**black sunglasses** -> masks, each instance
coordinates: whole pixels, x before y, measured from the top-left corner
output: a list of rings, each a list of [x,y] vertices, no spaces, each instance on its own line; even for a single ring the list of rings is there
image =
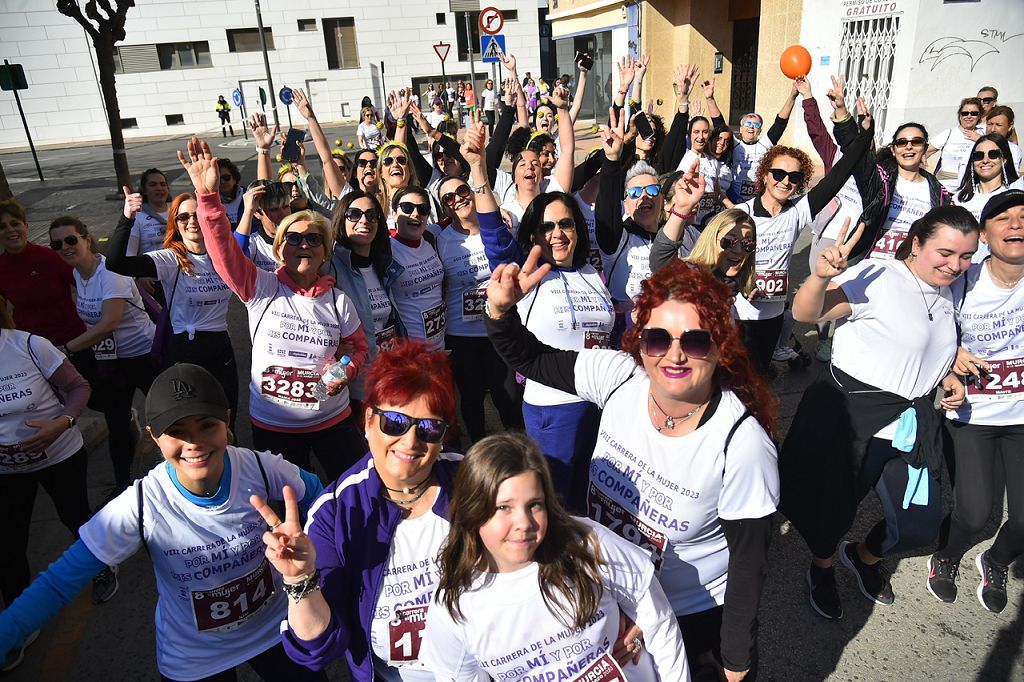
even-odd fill
[[[895,148],[899,148],[908,146],[917,147],[923,147],[927,142],[926,138],[918,136],[919,137],[907,138],[898,138],[893,140],[892,145]]]
[[[429,204],[418,204],[410,202],[399,202],[398,207],[404,213],[411,216],[414,211],[421,216],[427,216],[430,212],[430,208]]]
[[[359,222],[365,215],[367,222],[376,222],[380,217],[380,212],[375,208],[369,208],[364,210],[354,207],[349,207],[344,213],[345,219],[354,222]]]
[[[49,243],[52,250],[60,250],[63,244],[70,246],[76,246],[79,240],[79,237],[75,235],[69,235],[60,240],[53,240]]]
[[[379,429],[385,434],[394,437],[399,437],[408,432],[410,428],[415,427],[415,434],[416,438],[426,443],[438,443],[442,441],[449,427],[448,422],[442,419],[428,418],[415,418],[397,411],[386,411],[376,407],[371,407],[372,413],[380,417]]]
[[[198,224],[198,216],[197,212],[190,213],[184,212],[185,213],[180,213],[175,216],[175,221],[180,224],[187,224],[191,218],[195,218]]]
[[[376,161],[376,157],[371,159],[365,158],[360,158],[356,160],[356,165],[361,168],[373,165]]]
[[[386,157],[382,160],[382,164],[386,167],[391,165],[396,162],[403,166],[408,164],[408,158],[405,156],[395,156],[393,157]]]
[[[298,247],[304,242],[311,248],[319,247],[323,245],[324,241],[323,235],[319,233],[313,232],[300,233],[296,232],[287,232],[284,237],[286,243],[291,246]]]
[[[968,110],[961,110],[958,112],[961,117],[976,117],[980,116],[980,111]]]
[[[802,185],[805,180],[805,174],[801,171],[796,171],[788,172],[783,169],[776,168],[772,168],[768,170],[768,172],[776,182],[780,182],[788,177],[790,183],[794,185]]]
[[[575,231],[576,227],[574,219],[566,217],[556,221],[546,221],[539,223],[538,228],[541,233],[545,235],[550,234],[553,232],[556,226],[565,232]]]
[[[750,253],[754,252],[756,248],[756,240],[750,237],[739,238],[733,235],[724,235],[720,241],[720,245],[723,250],[729,250],[738,242],[740,243],[741,247],[745,252]]]
[[[979,99],[981,100],[983,104],[990,104],[995,102],[997,98],[993,97],[983,97]]]
[[[995,160],[1003,158],[1003,154],[1001,150],[997,148],[993,149],[987,150],[987,158],[991,160]],[[983,161],[986,157],[986,152],[980,150],[972,152],[971,159],[974,162]]]
[[[472,194],[472,192],[468,185],[461,185],[453,191],[445,193],[441,197],[442,202],[449,207],[454,206],[458,198],[468,199]]]
[[[678,340],[683,354],[689,358],[704,359],[710,353],[712,342],[710,331],[702,329],[694,329],[684,330],[681,336],[675,338],[666,330],[662,328],[650,327],[640,331],[641,352],[649,357],[661,357],[668,353],[674,340]]]

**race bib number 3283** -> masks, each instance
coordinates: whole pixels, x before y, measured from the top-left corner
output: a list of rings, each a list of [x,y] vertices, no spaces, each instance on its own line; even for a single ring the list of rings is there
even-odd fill
[[[288,407],[318,411],[320,404],[314,394],[314,390],[320,378],[320,374],[317,370],[279,366],[270,366],[265,369],[261,378],[260,392],[269,401]]]

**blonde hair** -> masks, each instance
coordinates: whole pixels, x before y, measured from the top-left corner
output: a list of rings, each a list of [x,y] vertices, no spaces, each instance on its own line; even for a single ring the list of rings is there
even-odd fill
[[[407,146],[403,143],[392,140],[382,145],[377,151],[377,159],[376,164],[378,179],[378,199],[382,206],[390,207],[394,193],[403,188],[391,188],[383,178],[384,168],[383,161],[387,154],[396,148],[403,152],[407,159],[406,167],[407,171],[406,176],[407,180],[406,187],[419,186],[417,173]]]
[[[324,245],[324,263],[331,258],[335,236],[335,231],[331,223],[319,213],[309,210],[303,210],[286,216],[278,225],[273,244],[273,252],[278,263],[283,264],[282,250],[288,229],[294,224],[300,222],[308,222],[311,226],[316,228],[323,237]]]
[[[741,209],[732,208],[721,212],[708,222],[690,253],[684,260],[708,266],[713,270],[717,265],[721,247],[719,243],[722,235],[739,225],[748,228],[756,242],[756,226],[751,216]],[[755,289],[755,253],[749,253],[736,278],[744,295],[748,294]]]

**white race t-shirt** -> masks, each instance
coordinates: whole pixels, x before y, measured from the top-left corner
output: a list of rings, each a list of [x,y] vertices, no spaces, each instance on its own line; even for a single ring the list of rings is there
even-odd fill
[[[941,132],[936,137],[929,141],[930,146],[940,150],[941,158],[937,169],[939,173],[945,174],[946,172],[955,173],[956,177],[944,179],[940,177],[941,184],[951,193],[955,192],[959,185],[968,162],[970,153],[976,141],[966,137],[960,128],[956,127]]]
[[[729,552],[720,520],[760,519],[773,513],[780,498],[776,448],[760,424],[750,415],[737,427],[725,454],[724,445],[729,432],[747,409],[732,391],[723,391],[717,408],[709,420],[689,435],[674,437],[657,432],[648,415],[649,377],[628,354],[614,351],[580,352],[575,365],[576,393],[604,410],[590,470],[587,515],[649,552],[676,615],[700,612],[724,603],[727,580]]]
[[[495,189],[495,197],[502,196],[500,207],[509,213],[512,218],[513,226],[512,232],[513,236],[517,235],[519,225],[529,205],[522,205],[519,200],[515,186],[512,182],[512,176],[506,173],[509,182],[506,186],[501,177],[503,171],[499,170],[495,185],[504,185],[504,190],[500,194]],[[540,188],[540,193],[564,191],[553,175],[542,179],[539,184]]]
[[[632,300],[641,292],[641,282],[651,276],[650,259],[651,245],[655,235],[651,233],[638,234],[624,229],[617,248],[613,254],[602,254],[604,269],[604,276],[618,312],[628,312],[632,307]]]
[[[576,271],[554,269],[516,305],[524,325],[544,344],[564,350],[581,350],[585,348],[609,348],[615,320],[615,313],[610,294],[604,284],[600,274],[587,264]],[[579,397],[528,379],[525,386],[523,401],[535,406],[557,405],[581,402]]]
[[[362,136],[366,144],[366,148],[375,150],[381,146],[384,140],[382,130],[378,128],[376,124],[367,124],[364,122],[360,122],[357,128],[357,134]]]
[[[74,270],[77,294],[76,307],[79,316],[90,329],[100,322],[103,302],[109,299],[124,299],[123,313],[119,324],[112,337],[103,340],[92,347],[97,360],[138,357],[150,353],[156,327],[145,310],[143,300],[133,279],[106,270],[104,256],[100,256],[99,262],[92,276],[84,280],[78,270]]]
[[[772,217],[755,210],[756,198],[736,206],[750,215],[755,222],[757,247],[755,253],[756,266],[755,277],[757,286],[761,289],[762,295],[750,302],[743,296],[736,297],[735,308],[740,320],[771,319],[783,314],[788,293],[791,285],[789,269],[793,250],[800,233],[812,220],[808,199],[806,195],[794,203],[790,203],[776,216]]]
[[[756,172],[761,159],[773,145],[767,136],[761,136],[756,142],[748,144],[744,142],[737,136],[734,140],[733,149],[732,175],[733,183],[729,192],[730,199],[735,203],[749,200],[755,196]]]
[[[268,526],[249,501],[250,495],[268,496],[255,457],[260,456],[274,498],[278,498],[284,485],[292,486],[300,500],[305,495],[305,485],[297,467],[277,455],[228,446],[225,457],[230,458],[231,478],[227,502],[217,507],[202,507],[186,499],[169,476],[167,463],[161,462],[135,485],[142,485],[145,535],[155,574],[158,594],[155,616],[158,670],[165,676],[182,680],[206,677],[231,668],[280,643],[281,621],[286,618],[287,607],[280,576],[265,558],[262,536]],[[139,533],[137,489],[131,486],[106,505],[79,530],[87,549],[106,565],[118,565],[143,548]]]
[[[359,315],[347,295],[335,287],[314,298],[297,294],[272,273],[257,271],[254,297],[246,303],[250,333],[253,338],[250,377],[250,416],[260,423],[279,428],[313,428],[339,415],[349,407],[349,391],[347,387],[324,401],[318,401],[313,394],[316,385],[327,368],[336,361],[336,353],[341,339],[352,335],[360,326]]]
[[[856,228],[858,220],[863,210],[863,201],[854,178],[850,176],[827,207],[815,219],[813,225],[813,231],[819,238],[837,240],[846,218],[851,220],[850,233]],[[837,151],[833,163],[837,163],[842,156],[841,151]]]
[[[706,185],[705,194],[701,197],[697,210],[697,214],[694,220],[695,224],[703,224],[706,217],[714,212],[720,207],[719,194],[719,188],[723,192],[729,188],[717,186],[723,171],[724,164],[708,154],[699,157],[692,149],[688,149],[684,155],[677,169],[681,171],[688,171],[695,160],[699,160],[699,167],[701,175],[706,179]],[[729,176],[731,185],[731,174]]]
[[[154,212],[161,220],[140,209],[136,214],[130,233],[126,254],[130,256],[135,256],[145,254],[163,248],[163,242],[165,237],[168,215],[168,211]]]
[[[62,404],[48,381],[66,359],[47,339],[24,331],[3,329],[0,333],[0,438],[0,474],[21,474],[47,468],[67,459],[83,447],[83,437],[78,427],[74,426],[61,433],[54,442],[41,451],[25,452],[19,444],[38,433],[38,429],[26,425],[25,420],[54,420],[65,414]]]
[[[439,576],[436,559],[442,544],[446,540],[450,524],[431,510],[416,519],[400,521],[391,544],[371,627],[370,635],[376,674],[387,682],[433,682],[435,678],[417,659],[421,649],[428,609],[438,608],[432,603]]]
[[[421,657],[441,680],[516,680],[598,682],[646,682],[689,681],[685,652],[675,621],[660,589],[656,588],[652,567],[645,555],[604,528],[588,520],[577,519],[590,527],[602,561],[599,568],[604,588],[596,613],[582,628],[568,627],[553,614],[543,599],[539,579],[539,564],[531,563],[517,571],[506,573],[477,573],[470,588],[460,596],[459,606],[466,619],[455,621],[444,606],[436,603],[430,608]],[[639,663],[620,667],[611,653],[619,634],[619,606],[643,628],[646,644]]]
[[[396,278],[392,284],[393,301],[409,338],[423,340],[434,350],[443,350],[446,327],[446,307],[442,295],[442,287],[444,279],[444,269],[433,246],[423,238],[416,248],[407,246],[397,239],[391,239],[393,259],[404,268],[404,272]]]
[[[878,236],[866,258],[893,259],[897,250],[905,239],[913,222],[920,218],[932,208],[931,204],[930,185],[923,177],[917,182],[911,182],[901,177],[897,177],[896,187],[889,208],[887,218],[879,230]]]
[[[176,253],[169,249],[163,249],[147,254],[154,262],[166,299],[171,306],[171,324],[175,334],[186,332],[192,337],[195,331],[226,331],[228,302],[233,294],[216,271],[208,254],[188,254],[194,274],[190,275],[180,269]]]
[[[264,271],[273,273],[280,267],[273,250],[273,240],[267,241],[259,228],[254,228],[250,238],[249,244],[250,258],[259,269]]]
[[[390,298],[373,267],[359,268],[368,294],[374,324],[373,333],[379,333],[383,332],[392,314],[392,306]],[[369,329],[364,331],[369,333]]]
[[[931,392],[945,376],[953,363],[957,344],[953,305],[949,287],[934,287],[915,276],[904,261],[871,259],[854,265],[832,280],[841,287],[852,308],[852,315],[837,321],[832,345],[832,363],[843,371],[865,383],[910,400]],[[891,440],[895,432],[896,420],[874,435]],[[928,318],[929,306],[933,320]]]
[[[579,192],[573,194],[586,223],[590,248],[587,262],[601,274],[603,271],[603,262],[597,241],[596,228],[596,219],[593,206],[587,203],[582,197]]]
[[[483,110],[488,111],[495,111],[496,92],[492,89],[484,89],[481,93],[483,104]]]
[[[468,337],[487,337],[483,322],[487,283],[491,280],[491,272],[480,234],[467,235],[451,227],[442,231],[437,239],[438,253],[444,269],[447,315],[447,334]]]
[[[962,333],[961,344],[968,351],[993,365],[989,371],[990,379],[984,379],[981,386],[968,384],[966,400],[958,410],[947,411],[947,416],[953,420],[983,425],[1006,426],[1024,423],[1024,283],[1019,282],[1011,289],[995,285],[987,263],[972,264],[967,274],[954,282],[951,291]]]

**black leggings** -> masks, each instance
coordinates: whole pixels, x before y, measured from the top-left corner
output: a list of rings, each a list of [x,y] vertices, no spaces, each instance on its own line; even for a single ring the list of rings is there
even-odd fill
[[[326,682],[327,678],[325,673],[321,671],[314,671],[294,662],[287,657],[282,644],[279,643],[260,654],[248,660],[247,663],[261,679],[270,682],[281,680],[287,680],[291,682]],[[232,667],[217,674],[202,678],[194,682],[233,682],[237,681],[236,668]],[[161,674],[161,682],[178,682],[173,679]]]
[[[779,336],[784,322],[784,314],[773,318],[756,320],[739,320],[740,335],[749,352],[751,360],[756,368],[762,373],[766,373],[771,365],[772,357],[779,340]]]
[[[88,501],[86,482],[88,455],[84,447],[69,458],[49,467],[33,472],[0,475],[0,515],[5,521],[5,545],[0,562],[0,587],[5,603],[9,606],[30,583],[30,570],[27,554],[31,518],[38,487],[40,484],[52,499],[61,521],[77,539],[79,528],[93,516]]]
[[[488,337],[448,336],[446,338],[446,346],[451,351],[450,358],[454,379],[460,394],[462,418],[465,424],[471,441],[476,442],[485,436],[485,421],[484,400],[488,390],[505,429],[522,426],[522,420],[516,418],[519,407],[506,386],[507,368],[504,362],[494,349]]]
[[[254,449],[283,455],[286,460],[312,473],[310,453],[315,453],[326,475],[325,485],[336,480],[368,451],[368,445],[362,433],[357,427],[356,414],[352,413],[342,421],[332,426],[320,430],[304,433],[271,431],[254,424],[252,426]]]
[[[712,676],[708,670],[703,670],[708,665],[700,661],[709,651],[721,665],[721,630],[724,610],[721,605],[701,612],[677,616],[677,620],[683,640],[691,675],[694,680],[719,679],[717,674]],[[757,677],[757,651],[755,645],[750,668],[743,682],[754,682]]]
[[[237,367],[233,347],[227,331],[211,332],[196,331],[191,341],[186,333],[174,334],[171,339],[170,354],[173,363],[192,363],[207,369],[218,381],[224,389],[231,412],[229,427],[233,429],[238,409],[238,397],[239,393]]]
[[[957,477],[954,487],[955,503],[948,542],[939,552],[940,556],[958,561],[972,545],[971,539],[983,529],[991,514],[996,495],[1001,496],[1005,480],[1008,520],[1000,528],[988,555],[996,565],[1007,566],[1024,553],[1024,425],[998,426],[975,425],[951,420],[947,426],[954,442]],[[1000,481],[997,473],[997,464],[1001,460],[1006,476]]]

